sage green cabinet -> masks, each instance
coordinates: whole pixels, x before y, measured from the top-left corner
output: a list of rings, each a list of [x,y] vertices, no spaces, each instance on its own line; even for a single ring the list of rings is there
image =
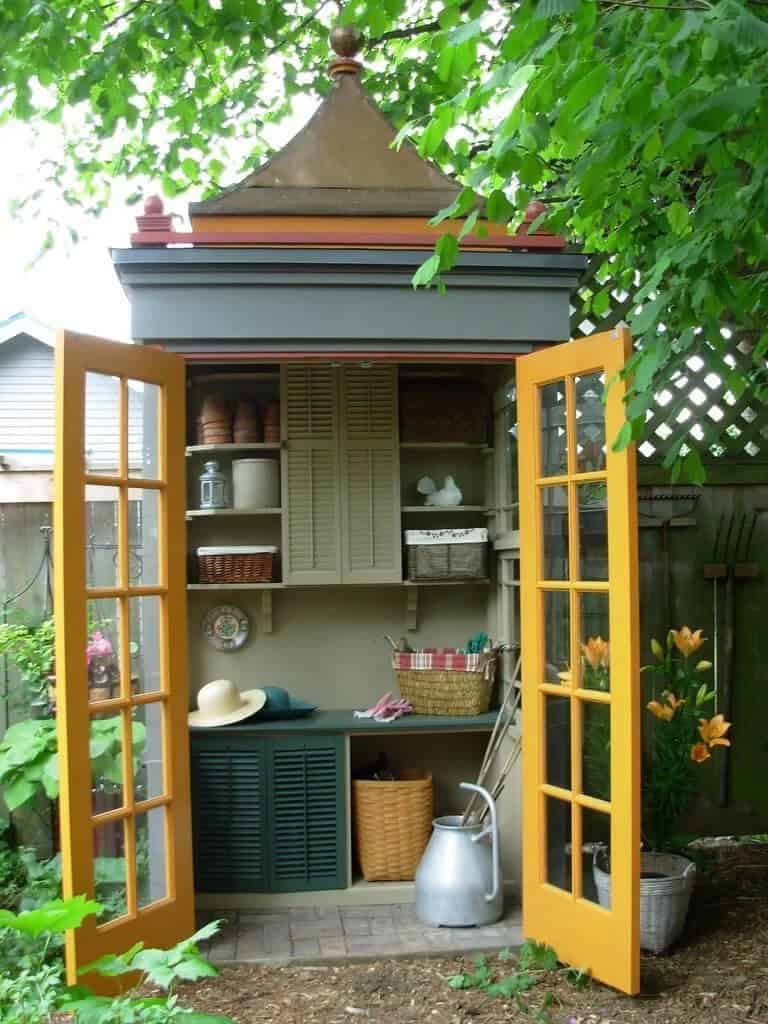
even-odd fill
[[[397,404],[397,369],[392,365],[330,367],[309,365],[285,366],[282,372],[285,504],[284,553],[284,581],[289,584],[308,584],[398,582],[402,579],[398,417]]]
[[[220,731],[191,734],[192,793],[195,885],[198,892],[294,892],[343,888],[347,885],[346,762],[343,736],[325,735],[264,737]]]

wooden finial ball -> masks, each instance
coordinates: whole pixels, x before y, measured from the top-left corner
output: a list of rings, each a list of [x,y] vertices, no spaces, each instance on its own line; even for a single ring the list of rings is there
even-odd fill
[[[330,33],[330,43],[332,48],[337,55],[342,58],[353,58],[358,54],[362,46],[363,40],[361,32],[353,26],[335,26]]]
[[[155,195],[147,197],[144,202],[144,211],[145,215],[162,215],[164,212],[164,207],[162,197]]]
[[[532,200],[528,205],[526,209],[526,218],[530,220],[534,220],[541,214],[546,211],[547,208],[545,204],[538,200]]]

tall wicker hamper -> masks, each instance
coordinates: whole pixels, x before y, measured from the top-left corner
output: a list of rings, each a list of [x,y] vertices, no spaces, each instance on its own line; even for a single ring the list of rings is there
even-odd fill
[[[433,817],[433,784],[431,774],[403,771],[397,781],[353,780],[353,811],[358,859],[365,881],[398,881],[412,880],[430,837]]]
[[[454,648],[425,648],[414,652],[393,652],[393,668],[401,696],[410,702],[416,714],[467,716],[488,712],[494,682],[497,657],[497,650],[475,654],[465,654]]]

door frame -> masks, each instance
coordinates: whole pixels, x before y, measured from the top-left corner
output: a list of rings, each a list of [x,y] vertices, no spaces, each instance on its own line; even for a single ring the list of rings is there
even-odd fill
[[[640,764],[641,726],[639,659],[639,590],[635,444],[616,452],[612,446],[625,419],[626,381],[619,375],[633,349],[628,329],[618,329],[537,351],[517,359],[518,475],[520,509],[521,625],[523,664],[523,925],[527,937],[550,944],[564,962],[589,969],[598,979],[632,995],[639,991],[639,936],[641,827]],[[583,792],[581,755],[582,709],[595,695],[578,688],[581,660],[576,607],[580,594],[597,588],[608,595],[610,631],[610,693],[601,695],[610,706],[610,801],[599,801]],[[547,882],[547,800],[566,793],[547,783],[545,699],[563,693],[569,697],[572,891],[568,893]],[[605,479],[608,486],[607,516],[608,584],[580,583],[573,565],[578,562],[578,482]],[[604,397],[606,464],[604,473],[578,473],[573,439],[576,432],[575,376],[602,370],[607,391]],[[606,910],[581,895],[582,810],[607,811],[611,818],[611,910]],[[562,475],[545,477],[539,466],[540,434],[539,385],[562,380],[567,394],[568,468]],[[543,568],[543,527],[539,499],[541,488],[558,483],[568,489],[569,580],[559,583],[545,580]],[[571,680],[563,687],[545,683],[544,591],[557,589],[569,592]]]
[[[183,358],[155,349],[60,331],[56,343],[56,434],[54,540],[57,700],[57,727],[60,774],[60,818],[63,896],[95,895],[93,830],[100,824],[123,821],[127,914],[100,925],[91,917],[66,936],[67,981],[76,983],[79,968],[106,953],[121,953],[140,940],[148,945],[171,945],[194,932],[189,755],[188,742],[185,493],[185,367]],[[119,464],[115,474],[88,473],[85,463],[86,374],[91,372],[119,379]],[[88,633],[87,602],[100,599],[115,600],[119,613],[121,696],[90,704],[85,653]],[[86,485],[115,487],[118,491],[117,566],[115,586],[89,588],[86,573]],[[94,706],[122,717],[122,807],[108,812],[95,812],[91,802],[90,724]],[[124,613],[131,598],[160,597],[159,690],[134,695],[131,690],[129,634]],[[128,514],[129,489],[150,488],[158,494],[157,584],[134,586],[130,585]],[[128,450],[129,380],[158,386],[157,445],[158,470],[153,481],[130,475]],[[162,794],[135,802],[133,785],[132,708],[149,703],[161,704]],[[139,907],[135,868],[136,844],[135,814],[148,812],[163,806],[165,897]],[[105,988],[105,980],[89,977],[89,982]]]

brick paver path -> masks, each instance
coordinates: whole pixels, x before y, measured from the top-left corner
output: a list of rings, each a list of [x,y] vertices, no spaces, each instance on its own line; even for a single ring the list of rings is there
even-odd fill
[[[200,915],[201,921],[220,919],[227,921],[220,933],[207,946],[207,954],[213,962],[258,962],[303,960],[371,958],[500,949],[519,946],[522,941],[519,906],[510,908],[503,919],[495,925],[472,928],[430,928],[417,920],[413,906],[408,904],[241,911],[206,911]]]

